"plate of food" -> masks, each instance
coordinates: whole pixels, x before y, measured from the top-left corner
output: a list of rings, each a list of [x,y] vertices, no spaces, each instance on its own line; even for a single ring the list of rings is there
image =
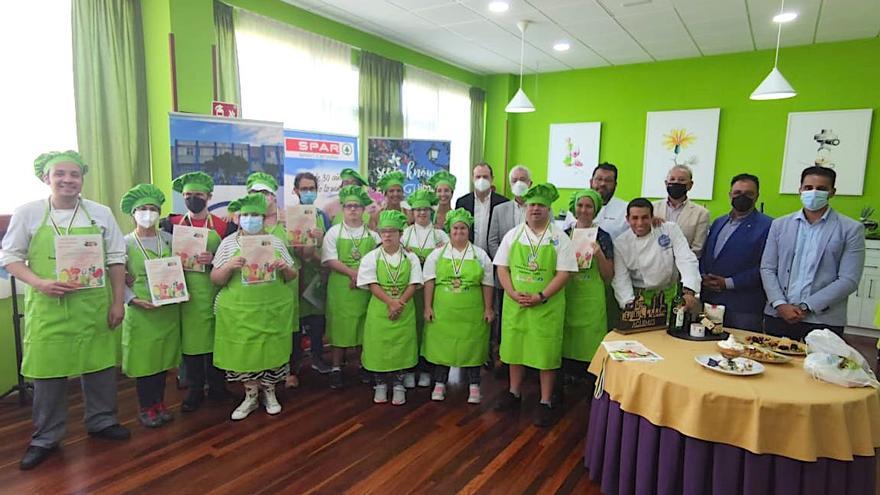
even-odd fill
[[[702,366],[708,369],[725,374],[741,376],[748,376],[757,375],[763,373],[765,368],[762,364],[747,358],[741,357],[730,359],[726,358],[719,354],[704,354],[695,356],[695,361]]]
[[[806,356],[808,348],[806,344],[786,338],[781,338],[764,335],[750,335],[745,338],[747,344],[750,344],[768,348],[774,352],[791,356]]]
[[[767,348],[755,345],[745,345],[741,356],[763,363],[780,364],[791,362],[792,358],[788,356],[775,352]]]

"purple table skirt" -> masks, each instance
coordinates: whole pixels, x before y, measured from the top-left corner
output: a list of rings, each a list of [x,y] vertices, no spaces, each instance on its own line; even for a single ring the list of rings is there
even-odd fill
[[[640,416],[626,412],[606,394],[592,401],[585,453],[585,465],[593,482],[600,485],[603,494],[700,495],[709,494],[728,495],[799,494],[874,495],[876,480],[875,457],[856,457],[850,462],[823,458],[815,462],[805,462],[781,456],[755,454],[731,445],[715,443],[688,437],[671,428],[655,426]]]

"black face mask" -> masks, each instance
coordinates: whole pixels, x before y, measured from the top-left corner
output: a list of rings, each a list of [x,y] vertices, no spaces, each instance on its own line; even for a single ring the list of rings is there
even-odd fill
[[[687,193],[687,185],[678,183],[667,184],[667,192],[670,197],[677,200],[683,198]]]
[[[754,200],[750,197],[746,195],[739,195],[732,198],[731,203],[734,209],[739,212],[743,213],[751,210],[754,205]]]
[[[189,197],[185,198],[185,204],[188,210],[194,213],[199,213],[203,211],[206,206],[207,202],[206,200],[200,197],[194,196]]]

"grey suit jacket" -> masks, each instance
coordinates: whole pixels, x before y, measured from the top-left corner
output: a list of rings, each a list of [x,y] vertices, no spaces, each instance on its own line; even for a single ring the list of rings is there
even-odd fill
[[[827,217],[828,224],[818,245],[824,246],[811,287],[811,293],[805,301],[789,301],[787,296],[798,231],[797,212],[775,219],[771,225],[761,262],[761,277],[768,301],[764,311],[766,315],[777,316],[777,312],[772,306],[773,301],[786,301],[791,304],[806,303],[812,310],[803,321],[843,327],[846,323],[847,297],[857,289],[862,274],[865,254],[864,228],[861,223],[839,214],[832,208]]]
[[[692,250],[698,258],[701,256],[706,239],[708,235],[710,223],[710,215],[708,210],[704,207],[695,203],[689,199],[684,205],[677,219],[674,223],[678,224],[685,236]],[[666,220],[668,207],[666,199],[661,199],[653,202],[655,216]]]
[[[517,211],[518,205],[515,200],[511,200],[496,206],[490,222],[487,246],[490,258],[494,258],[501,241],[506,233],[515,227],[524,220],[524,215],[519,215],[519,221],[517,221]]]

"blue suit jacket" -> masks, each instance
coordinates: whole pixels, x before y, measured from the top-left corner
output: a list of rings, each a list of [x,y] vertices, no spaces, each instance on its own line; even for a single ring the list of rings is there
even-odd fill
[[[704,289],[701,293],[702,299],[706,302],[725,305],[726,309],[736,312],[761,314],[766,301],[760,273],[760,265],[765,243],[772,223],[772,218],[760,212],[755,211],[743,219],[743,223],[735,230],[716,257],[715,252],[719,234],[722,228],[730,219],[728,214],[716,219],[711,226],[700,262],[700,274],[713,274],[733,279],[734,289],[715,292]]]

